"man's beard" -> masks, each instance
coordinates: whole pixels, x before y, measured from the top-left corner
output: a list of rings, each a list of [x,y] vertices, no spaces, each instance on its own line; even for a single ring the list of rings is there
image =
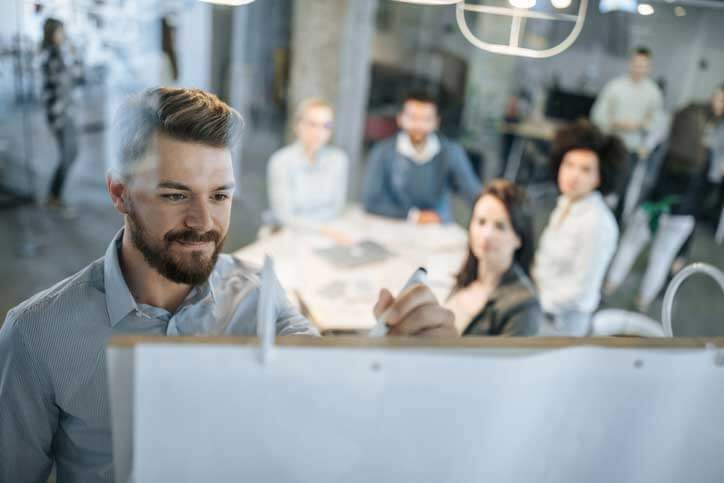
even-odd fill
[[[416,148],[423,147],[426,143],[428,137],[428,133],[422,133],[417,132],[410,134],[409,132],[408,135],[411,142]]]
[[[152,243],[145,228],[133,209],[128,214],[130,235],[133,244],[142,254],[146,262],[160,274],[171,281],[179,284],[196,285],[204,283],[209,277],[214,268],[226,237],[222,237],[218,231],[211,230],[205,233],[200,233],[192,229],[170,231],[166,234],[160,248]],[[205,258],[201,251],[190,251],[190,261],[174,256],[172,252],[172,245],[175,241],[188,242],[215,242],[215,248],[210,258]]]

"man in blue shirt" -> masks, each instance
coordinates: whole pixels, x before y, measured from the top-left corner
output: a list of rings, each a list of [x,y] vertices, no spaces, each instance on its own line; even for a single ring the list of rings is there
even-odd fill
[[[409,218],[420,223],[440,222],[447,223],[453,221],[449,203],[449,194],[451,190],[461,194],[472,206],[481,190],[480,180],[473,170],[465,152],[459,144],[438,134],[439,116],[435,100],[422,92],[406,96],[397,119],[400,132],[374,146],[367,162],[367,170],[363,190],[364,209],[370,213],[393,218]]]
[[[112,452],[105,348],[111,336],[127,334],[158,335],[255,335],[260,286],[260,271],[220,251],[229,229],[232,193],[235,185],[230,147],[241,127],[240,115],[213,95],[198,90],[161,88],[146,91],[122,106],[118,126],[121,138],[120,164],[106,179],[107,188],[115,208],[124,216],[124,226],[110,243],[104,257],[11,310],[0,330],[0,482],[45,483],[55,462],[58,483],[113,482]],[[420,284],[395,299],[384,289],[373,312],[384,313],[392,334],[438,336],[454,334],[451,312],[439,306],[430,290]],[[277,335],[318,335],[316,329],[290,304],[276,278],[268,282],[273,289]]]

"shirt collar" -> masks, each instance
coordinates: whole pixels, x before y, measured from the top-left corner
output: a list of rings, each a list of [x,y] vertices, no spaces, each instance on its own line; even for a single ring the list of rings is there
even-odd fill
[[[298,159],[302,161],[302,165],[304,168],[311,169],[317,168],[322,162],[325,156],[327,149],[326,145],[319,148],[315,155],[314,163],[312,165],[308,160],[303,146],[300,141],[296,140],[292,145],[296,155],[298,156]]]
[[[424,150],[421,152],[415,149],[409,136],[406,132],[402,131],[398,133],[396,144],[397,151],[404,156],[409,158],[417,164],[424,164],[430,161],[439,153],[441,148],[438,136],[434,133],[429,134],[426,139]]]
[[[106,302],[111,325],[114,326],[133,311],[140,310],[128,287],[120,267],[119,254],[124,230],[122,228],[115,236],[107,248],[104,258],[104,281]],[[181,306],[195,304],[208,298],[213,303],[217,302],[213,284],[218,283],[215,269],[208,280],[202,284],[192,288]]]
[[[121,270],[118,253],[120,249],[123,232],[122,228],[112,240],[106,251],[104,259],[104,281],[106,302],[110,319],[111,326],[114,326],[129,314],[130,312],[139,309],[126,283]]]
[[[579,199],[572,203],[566,196],[562,195],[558,198],[557,207],[561,208],[565,208],[566,206],[570,205],[572,211],[595,203],[599,200],[602,201],[602,195],[598,190],[594,190],[594,191],[584,197]]]
[[[214,270],[207,281],[206,281],[200,285],[193,287],[182,304],[181,306],[192,305],[208,299],[213,303],[217,302],[214,287],[216,279],[216,271]]]
[[[502,276],[499,284],[490,296],[488,301],[492,303],[505,296],[506,293],[512,290],[520,290],[520,286],[528,290],[531,294],[535,295],[536,290],[531,280],[517,263],[513,263],[506,273]]]

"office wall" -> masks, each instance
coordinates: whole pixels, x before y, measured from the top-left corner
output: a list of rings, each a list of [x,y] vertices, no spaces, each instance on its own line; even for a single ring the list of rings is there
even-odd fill
[[[674,108],[692,100],[707,97],[715,85],[724,82],[724,15],[724,9],[686,7],[686,17],[676,17],[673,4],[654,2],[655,14],[647,17],[625,13],[600,14],[595,0],[587,15],[583,31],[574,45],[562,54],[548,59],[513,59],[514,68],[510,69],[511,59],[501,55],[488,59],[489,54],[474,48],[462,37],[455,22],[454,7],[425,7],[389,2],[385,8],[390,11],[385,19],[386,27],[376,32],[373,57],[375,61],[435,76],[435,62],[431,62],[420,52],[438,50],[457,54],[467,59],[474,74],[472,81],[484,87],[483,80],[488,79],[499,87],[487,84],[487,90],[497,89],[501,97],[507,95],[510,86],[537,89],[552,84],[554,77],[563,87],[595,94],[610,79],[626,71],[628,59],[626,53],[629,48],[641,44],[650,46],[654,52],[653,77],[664,79],[667,85],[666,106]],[[501,107],[503,103],[469,98],[468,103],[485,105],[488,113],[496,117],[502,115]],[[492,27],[481,17],[479,26],[487,31],[507,28],[498,16]],[[476,97],[482,89],[472,86],[467,95]],[[706,69],[701,68],[701,60],[706,60]],[[481,119],[475,113],[467,118]],[[498,83],[502,72],[507,77]]]
[[[683,17],[676,17],[671,4],[655,3],[656,14],[649,16],[631,15],[630,32],[630,46],[647,45],[654,51],[653,78],[664,78],[666,85],[665,105],[671,109],[695,99],[707,97],[713,86],[724,81],[724,23],[724,10],[719,9],[686,7],[687,15]],[[522,60],[518,69],[517,83],[530,86],[549,85],[556,77],[563,87],[595,93],[610,79],[626,71],[628,58],[624,56],[615,56],[605,50],[604,45],[578,42],[564,53],[546,60]],[[588,15],[587,22],[581,37],[594,28],[593,22],[602,21],[603,15],[595,11]],[[705,71],[698,66],[701,59],[705,59],[709,65]]]
[[[212,5],[200,2],[194,2],[179,15],[177,20],[179,68],[179,76],[178,85],[186,87],[194,87],[207,90],[211,89],[212,79],[211,53],[212,37]]]

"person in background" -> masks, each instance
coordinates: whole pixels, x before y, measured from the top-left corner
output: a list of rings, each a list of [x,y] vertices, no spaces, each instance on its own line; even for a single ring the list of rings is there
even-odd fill
[[[705,144],[709,150],[710,158],[709,167],[707,175],[708,193],[714,199],[713,208],[715,223],[719,222],[720,215],[724,205],[724,84],[720,84],[715,90],[710,101],[710,119],[704,141]]]
[[[331,105],[324,100],[313,98],[301,102],[295,115],[294,132],[297,138],[294,143],[279,150],[271,156],[268,166],[268,187],[269,201],[275,222],[288,226],[293,225],[314,225],[333,219],[343,211],[346,202],[349,167],[349,159],[341,149],[328,145],[332,135],[334,115]]]
[[[455,314],[455,326],[460,334],[466,336],[531,336],[537,334],[543,318],[543,313],[533,284],[528,276],[534,252],[534,240],[531,211],[524,190],[507,180],[497,179],[487,184],[475,203],[469,227],[469,247],[468,254],[456,278],[456,284],[445,305]]]
[[[669,275],[680,271],[686,264],[694,234],[696,222],[700,216],[707,197],[721,179],[724,162],[724,85],[715,89],[708,104],[693,103],[676,112],[670,127],[661,166],[655,179],[653,192],[628,222],[607,277],[605,292],[610,295],[621,286],[638,256],[650,242],[647,267],[642,279],[635,305],[640,311],[645,312],[664,286]],[[711,184],[707,190],[707,181]]]
[[[80,64],[73,58],[72,49],[67,41],[63,22],[53,18],[48,18],[44,24],[42,45],[43,99],[45,104],[47,120],[50,130],[57,142],[59,151],[59,161],[52,177],[49,196],[47,202],[49,207],[57,208],[63,206],[62,195],[67,175],[78,154],[78,133],[72,114],[72,91],[74,86],[80,78]]]
[[[627,156],[623,143],[615,136],[604,135],[599,129],[585,119],[558,130],[552,148],[552,166],[561,194],[541,237],[532,272],[533,278],[538,288],[543,309],[554,324],[556,331],[571,335],[586,335],[590,329],[590,318],[600,302],[601,286],[609,263],[616,249],[619,231],[615,220],[603,198],[615,185],[618,164]]]
[[[717,172],[721,181],[721,172],[724,159],[724,93],[723,86],[719,86],[713,92],[709,102],[690,104],[675,114],[669,134],[668,145],[651,199],[656,202],[671,196],[677,197],[670,210],[673,215],[690,215],[697,219],[705,198],[707,181],[715,180]],[[683,268],[691,245],[692,235],[682,247],[672,268],[675,272]]]
[[[616,189],[617,195],[616,214],[619,219],[624,207],[624,201],[629,175],[639,159],[648,155],[645,149],[648,132],[657,120],[663,110],[663,99],[660,89],[650,76],[652,53],[647,47],[637,47],[631,55],[628,73],[609,81],[604,87],[595,102],[591,112],[591,119],[603,132],[619,136],[624,142],[630,154],[621,167],[620,185]]]
[[[400,131],[394,136],[380,142],[374,146],[368,159],[362,197],[365,210],[370,213],[387,217],[403,219],[407,218],[419,223],[447,223],[453,221],[450,209],[449,191],[454,191],[462,195],[472,205],[481,189],[480,183],[463,148],[457,143],[438,134],[439,121],[438,106],[433,98],[423,93],[412,93],[405,98],[397,120]]]

